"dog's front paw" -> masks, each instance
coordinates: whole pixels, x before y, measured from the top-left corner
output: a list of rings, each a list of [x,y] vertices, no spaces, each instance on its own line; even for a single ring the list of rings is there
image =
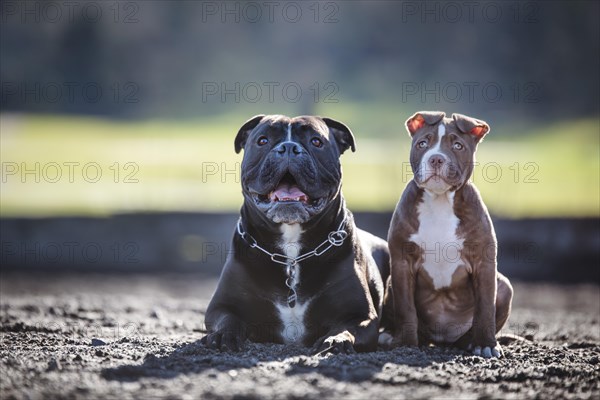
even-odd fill
[[[500,344],[497,343],[491,346],[474,346],[470,345],[469,347],[472,348],[472,354],[478,356],[486,358],[499,358],[504,357],[504,353],[502,348]]]
[[[346,331],[333,336],[325,336],[317,341],[313,349],[313,354],[318,355],[324,355],[329,353],[336,354],[349,354],[356,353],[353,346],[354,342],[354,337],[348,332]]]
[[[386,332],[380,332],[378,338],[378,344],[383,347],[386,348],[390,348],[392,345],[393,341],[393,337],[390,333]]]
[[[416,337],[412,338],[406,337],[397,337],[397,336],[392,339],[391,343],[391,347],[417,347],[418,345],[418,340]]]
[[[209,348],[214,349],[225,352],[230,351],[237,352],[241,350],[243,342],[243,338],[241,336],[230,331],[218,331],[209,334],[203,337],[200,342],[205,346]]]

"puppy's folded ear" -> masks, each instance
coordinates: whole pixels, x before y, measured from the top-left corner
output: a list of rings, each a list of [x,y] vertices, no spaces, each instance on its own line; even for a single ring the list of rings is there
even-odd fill
[[[405,125],[411,137],[420,129],[426,125],[435,125],[445,117],[445,113],[440,111],[421,111],[416,113],[412,116],[406,121]]]
[[[453,114],[452,117],[457,127],[461,132],[466,133],[473,135],[479,142],[490,130],[489,125],[484,121],[480,120],[460,114]]]
[[[244,123],[237,133],[234,143],[235,148],[235,152],[238,153],[242,150],[245,145],[249,132],[253,130],[260,122],[265,115],[260,114],[253,117]]]
[[[340,147],[340,152],[342,155],[346,149],[350,148],[354,153],[356,149],[355,146],[355,142],[353,134],[349,128],[344,124],[338,121],[328,118],[322,118],[322,119],[328,127],[330,131],[333,135],[336,141]]]

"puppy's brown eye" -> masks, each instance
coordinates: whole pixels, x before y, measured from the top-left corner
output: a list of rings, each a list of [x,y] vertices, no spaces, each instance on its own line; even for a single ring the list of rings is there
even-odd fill
[[[456,150],[462,150],[464,147],[461,143],[457,142],[456,141],[453,145],[453,148]]]
[[[262,136],[257,140],[257,144],[260,146],[263,146],[267,144],[268,142],[268,138],[264,136]]]
[[[323,144],[322,140],[316,137],[311,139],[311,144],[316,147],[319,148],[323,146]]]
[[[427,145],[427,141],[424,140],[419,142],[418,141],[417,146],[419,148],[425,148]]]

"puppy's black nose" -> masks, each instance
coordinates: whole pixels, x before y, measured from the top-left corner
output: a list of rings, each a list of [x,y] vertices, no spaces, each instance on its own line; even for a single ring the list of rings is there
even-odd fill
[[[302,147],[296,143],[288,141],[281,143],[275,147],[275,151],[281,155],[286,155],[284,154],[293,155],[298,155],[302,153],[304,151]]]
[[[439,155],[436,154],[436,155],[431,156],[428,161],[430,166],[434,168],[438,168],[442,166],[444,164],[445,160],[443,156]]]

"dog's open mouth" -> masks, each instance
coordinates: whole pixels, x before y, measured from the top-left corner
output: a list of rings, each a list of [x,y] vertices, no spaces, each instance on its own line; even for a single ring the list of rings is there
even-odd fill
[[[266,195],[258,194],[254,194],[255,201],[259,204],[267,205],[271,206],[272,205],[286,203],[299,203],[305,206],[318,206],[321,202],[322,198],[312,198],[303,191],[299,186],[296,180],[290,172],[286,172],[277,185]]]
[[[284,176],[279,183],[275,188],[268,196],[269,200],[272,202],[293,202],[291,201],[301,202],[306,204],[309,202],[309,198],[298,186],[293,176],[288,172]]]
[[[310,189],[305,187],[302,180],[298,181],[291,172],[286,171],[276,184],[268,185],[262,193],[248,189],[247,194],[249,194],[257,208],[266,214],[267,218],[271,219],[274,223],[283,223],[290,224],[307,222],[309,219],[323,211],[330,199],[331,193],[326,193],[320,194],[317,190],[311,197]]]

